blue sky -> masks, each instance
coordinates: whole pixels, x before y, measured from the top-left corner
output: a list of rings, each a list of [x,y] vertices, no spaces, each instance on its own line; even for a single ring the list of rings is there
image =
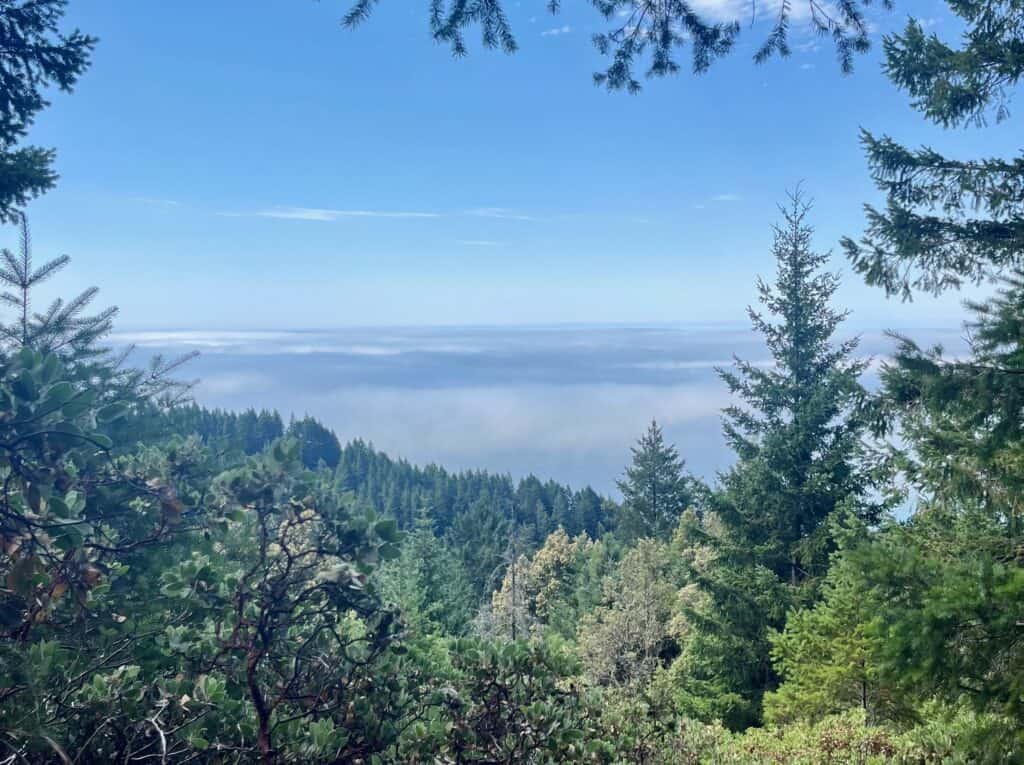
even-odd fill
[[[800,181],[815,198],[819,246],[827,248],[862,229],[861,203],[876,199],[857,140],[859,126],[963,155],[1016,153],[1012,122],[986,129],[948,132],[927,126],[881,74],[877,53],[859,60],[853,77],[841,77],[831,48],[796,25],[793,57],[757,67],[749,59],[762,28],[745,29],[739,50],[706,74],[648,82],[642,95],[609,94],[589,82],[601,62],[588,39],[603,23],[587,2],[566,2],[558,18],[547,15],[544,0],[507,3],[521,49],[514,57],[473,47],[470,57],[457,61],[428,38],[425,0],[382,0],[372,21],[355,33],[340,28],[346,2],[289,0],[154,3],[74,0],[69,20],[101,38],[93,66],[72,96],[59,95],[37,123],[32,140],[59,149],[60,186],[30,208],[38,258],[65,252],[75,260],[55,288],[101,285],[103,301],[121,306],[121,328],[281,328],[424,324],[649,323],[743,320],[743,307],[754,298],[754,276],[771,272],[769,228],[784,192]],[[956,325],[961,314],[957,295],[901,306],[848,276],[841,297],[864,326]],[[940,35],[956,33],[942,2],[897,2],[897,11],[875,15],[879,30],[901,24],[908,13],[925,18]],[[711,12],[729,14],[740,0],[700,0]]]

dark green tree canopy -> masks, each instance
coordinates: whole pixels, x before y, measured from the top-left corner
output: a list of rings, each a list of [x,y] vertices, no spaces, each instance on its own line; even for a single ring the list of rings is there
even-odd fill
[[[909,299],[915,289],[935,293],[971,282],[976,283],[1020,265],[1024,246],[1024,158],[960,160],[949,158],[928,147],[910,149],[887,137],[864,132],[862,137],[875,183],[887,198],[884,210],[867,205],[868,228],[861,242],[846,238],[842,244],[855,268],[869,283]],[[1008,92],[1024,74],[1024,3],[1019,0],[949,0],[950,7],[967,25],[959,48],[949,46],[933,34],[928,36],[919,22],[911,19],[903,33],[885,38],[886,74],[911,96],[913,106],[933,122],[948,127],[970,124],[983,125],[989,113],[999,120],[1008,118]]]
[[[932,500],[959,506],[980,506],[1009,523],[1014,534],[1024,533],[1020,509],[1024,495],[1024,474],[1021,470],[1021,446],[1024,441],[1024,274],[1017,272],[1002,277],[1000,290],[988,301],[967,303],[973,318],[965,325],[971,354],[965,359],[949,359],[941,347],[923,348],[908,338],[901,337],[893,360],[883,371],[886,401],[898,418],[899,433],[906,447],[898,450],[899,463],[922,494]]]
[[[811,208],[797,192],[783,211],[784,224],[776,228],[773,250],[779,267],[774,286],[759,280],[760,300],[777,322],[750,308],[752,325],[763,337],[773,360],[771,368],[737,358],[735,369],[719,372],[732,393],[744,401],[725,410],[724,435],[738,457],[737,465],[723,477],[722,501],[716,503],[727,526],[746,538],[744,543],[759,548],[764,565],[795,583],[823,573],[830,549],[823,524],[847,498],[863,497],[867,487],[856,465],[865,424],[855,410],[863,391],[858,379],[866,363],[853,357],[858,340],[834,341],[834,334],[848,313],[834,309],[830,302],[840,283],[836,274],[822,270],[830,255],[811,250],[812,229],[805,220]]]
[[[66,33],[61,32],[60,23],[65,13],[68,0],[0,0],[0,222],[15,222],[18,210],[30,200],[52,187],[57,177],[51,167],[55,155],[52,150],[32,146],[18,147],[39,112],[50,104],[44,92],[52,86],[69,93],[89,65],[96,39],[76,30]]]
[[[635,73],[638,62],[646,61],[645,75],[649,78],[673,75],[681,70],[677,52],[690,46],[692,72],[703,73],[715,60],[731,53],[741,30],[739,21],[721,22],[710,19],[695,4],[686,0],[588,0],[608,25],[606,31],[593,35],[594,45],[600,53],[610,59],[608,67],[594,75],[594,82],[613,90],[640,91],[641,85]],[[465,56],[468,50],[465,38],[466,28],[479,27],[483,46],[513,53],[518,46],[502,0],[429,0],[430,33],[437,42],[449,45],[454,56]],[[869,25],[864,13],[873,0],[843,0],[828,4],[810,0],[796,0],[805,3],[812,27],[818,34],[832,39],[843,72],[851,71],[854,56],[869,49]],[[770,31],[755,52],[754,60],[760,64],[775,55],[784,57],[790,55],[789,36],[794,2],[779,3]],[[346,27],[355,27],[366,21],[380,0],[356,0],[342,21]],[[546,0],[547,11],[557,14],[563,5],[560,0]],[[750,1],[750,14],[755,19],[759,10],[755,0]],[[890,9],[892,0],[881,0],[879,5]]]
[[[683,513],[690,508],[694,500],[693,479],[684,472],[684,464],[673,445],[665,443],[662,430],[653,420],[632,450],[633,462],[626,470],[624,478],[617,483],[623,497],[618,526],[620,534],[626,539],[653,538],[665,538],[671,535]]]
[[[341,446],[336,435],[330,430],[313,418],[307,416],[291,422],[288,428],[287,435],[296,440],[299,444],[302,462],[308,469],[315,469],[322,461],[328,468],[335,468],[339,463],[341,456]]]
[[[872,484],[860,463],[865,424],[856,407],[863,392],[858,379],[866,364],[853,357],[856,340],[834,341],[834,334],[847,314],[830,304],[839,283],[835,274],[822,270],[829,255],[811,250],[812,230],[806,219],[810,208],[797,193],[783,211],[784,223],[776,228],[773,251],[778,266],[774,285],[759,280],[760,299],[769,316],[749,308],[752,325],[763,337],[772,358],[770,367],[738,359],[733,369],[719,371],[729,390],[743,402],[725,409],[724,435],[738,458],[710,497],[709,510],[714,523],[687,529],[714,552],[714,564],[704,569],[694,566],[693,575],[707,599],[705,606],[687,609],[687,617],[694,627],[687,651],[686,706],[697,716],[722,719],[735,728],[760,724],[762,696],[775,687],[779,679],[770,659],[770,632],[784,627],[788,608],[815,600],[836,544],[832,523],[851,511],[870,521],[878,512],[867,495]]]
[[[990,109],[998,120],[1008,117],[1007,90],[1015,85],[1024,73],[1024,4],[1019,0],[948,0],[948,5],[967,25],[960,48],[952,47],[933,34],[927,36],[921,22],[910,18],[903,33],[889,36],[884,39],[885,72],[894,83],[913,98],[912,104],[930,120],[947,127],[973,122],[982,125]]]

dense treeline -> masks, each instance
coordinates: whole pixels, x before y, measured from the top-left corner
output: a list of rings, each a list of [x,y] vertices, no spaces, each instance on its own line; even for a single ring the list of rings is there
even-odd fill
[[[258,411],[251,409],[241,412],[233,412],[216,409],[212,410],[191,403],[174,408],[165,415],[169,422],[164,425],[173,431],[194,434],[206,445],[219,452],[236,452],[249,455],[260,453],[271,443],[284,435],[284,426],[280,413],[264,410]]]
[[[162,415],[154,431],[195,435],[216,454],[255,455],[284,435],[298,442],[302,463],[311,470],[321,466],[335,470],[337,487],[352,494],[360,506],[395,518],[403,529],[411,527],[420,511],[427,511],[439,535],[458,531],[464,515],[492,511],[501,522],[521,527],[520,535],[537,545],[559,527],[574,535],[584,533],[596,538],[613,528],[617,518],[617,506],[588,487],[578,492],[550,480],[543,483],[533,475],[514,482],[509,476],[493,475],[480,470],[452,473],[435,464],[420,468],[402,460],[395,460],[358,439],[343,446],[332,431],[312,417],[292,418],[286,427],[279,412],[250,409],[240,412],[208,409],[191,402],[174,407]]]
[[[515,482],[507,476],[498,476],[479,471],[452,473],[433,465],[423,468],[414,467],[404,460],[393,460],[358,439],[342,448],[337,468],[338,484],[353,492],[359,501],[379,512],[394,516],[405,526],[410,525],[420,510],[427,509],[439,533],[456,532],[463,516],[485,509],[499,513],[502,518],[521,528],[528,538],[541,541],[559,527],[573,534],[586,533],[593,537],[599,536],[615,524],[615,506],[590,488],[574,491],[553,481],[542,482],[532,475]]]
[[[211,410],[192,403],[180,404],[158,414],[147,412],[132,433],[146,432],[157,439],[175,435],[194,436],[208,449],[214,462],[223,467],[234,465],[245,455],[258,455],[282,437],[294,441],[304,468],[331,473],[333,488],[358,510],[394,519],[400,529],[411,531],[428,523],[431,535],[440,537],[463,569],[478,599],[489,593],[501,579],[511,547],[521,551],[535,550],[556,530],[597,539],[615,527],[623,510],[588,487],[577,492],[553,481],[542,482],[532,475],[515,482],[508,475],[493,475],[483,471],[450,472],[439,466],[416,467],[404,460],[394,460],[359,439],[342,446],[335,434],[312,417],[292,418],[286,427],[278,412],[252,409],[241,412]]]
[[[828,258],[814,249],[809,206],[798,192],[784,208],[774,238],[775,279],[759,282],[760,305],[748,313],[773,358],[769,367],[739,359],[718,373],[735,400],[722,414],[734,465],[708,486],[694,478],[655,422],[641,435],[620,481],[621,504],[550,482],[410,466],[357,441],[346,446],[311,416],[285,421],[275,412],[212,412],[190,402],[175,373],[187,359],[158,359],[138,370],[102,346],[115,312],[87,313],[96,290],[36,310],[36,286],[66,266],[66,256],[36,265],[22,206],[51,183],[48,152],[17,148],[49,82],[70,88],[85,68],[94,40],[56,32],[64,2],[0,3],[0,34],[15,41],[17,67],[2,69],[16,98],[0,101],[0,149],[21,175],[0,187],[0,218],[19,223],[19,245],[3,252],[0,334],[0,762],[306,763],[1024,763],[1024,171],[1019,160],[957,161],[865,133],[865,146],[887,207],[868,210],[868,233],[843,247],[867,282],[903,294],[989,280],[994,293],[967,305],[970,351],[956,359],[898,336],[875,392],[861,384],[867,366],[845,331]],[[1024,4],[949,0],[966,25],[962,48],[952,49],[914,23],[885,41],[888,73],[928,118],[950,126],[1006,113],[1004,98],[1024,70]]]

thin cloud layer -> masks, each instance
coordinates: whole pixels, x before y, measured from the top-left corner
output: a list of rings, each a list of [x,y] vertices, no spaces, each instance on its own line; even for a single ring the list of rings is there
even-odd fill
[[[345,210],[322,208],[292,207],[279,207],[266,210],[252,212],[232,213],[218,213],[224,217],[252,217],[291,220],[297,220],[331,222],[346,218],[380,218],[393,219],[398,218],[425,219],[442,217],[439,213],[418,211],[366,210]]]
[[[590,484],[609,493],[629,458],[629,448],[652,417],[658,419],[693,471],[708,478],[729,465],[731,456],[721,437],[719,413],[732,400],[714,368],[731,366],[731,352],[760,366],[771,365],[761,341],[747,326],[741,326],[457,328],[362,328],[310,331],[198,331],[117,333],[115,343],[138,345],[136,364],[147,354],[201,349],[203,355],[188,367],[186,376],[201,379],[195,395],[202,404],[236,409],[250,406],[276,408],[285,415],[309,413],[325,422],[344,439],[364,438],[393,455],[420,463],[435,461],[452,469],[479,468],[521,475],[531,472],[577,485]],[[871,385],[894,343],[878,331],[864,334],[860,353],[876,358],[867,377]],[[958,332],[928,332],[928,341],[940,340],[956,353]]]
[[[534,217],[518,211],[497,207],[486,207],[468,211],[467,214],[472,216],[510,220],[529,221],[534,219]]]

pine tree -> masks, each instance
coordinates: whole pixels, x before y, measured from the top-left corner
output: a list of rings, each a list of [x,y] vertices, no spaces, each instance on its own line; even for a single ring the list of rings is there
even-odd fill
[[[902,336],[892,363],[883,370],[884,399],[894,417],[889,424],[897,430],[905,446],[894,449],[898,464],[917,488],[933,501],[940,500],[948,506],[976,506],[1006,523],[1010,536],[1024,534],[1024,379],[1024,271],[1019,270],[1000,278],[1001,288],[987,301],[971,301],[966,304],[973,317],[965,326],[970,352],[965,359],[947,359],[941,346],[925,348]]]
[[[612,60],[607,68],[593,75],[594,82],[611,90],[640,91],[641,85],[635,72],[638,62],[647,59],[645,75],[649,78],[670,76],[679,72],[678,50],[690,47],[692,72],[704,73],[714,61],[733,51],[741,29],[740,21],[723,21],[684,0],[589,0],[601,17],[612,25],[607,31],[593,35],[593,41],[598,52]],[[483,47],[514,53],[518,46],[502,0],[431,0],[429,17],[434,41],[450,46],[454,56],[461,57],[469,53],[464,33],[468,27],[480,26]],[[799,3],[810,27],[820,35],[832,38],[842,71],[851,72],[854,56],[869,50],[869,23],[864,14],[872,0],[849,0],[827,5],[816,0]],[[754,50],[754,61],[761,64],[774,56],[790,56],[789,35],[795,4],[786,2],[778,5],[768,35]],[[365,23],[380,0],[354,0],[343,20],[344,27],[353,28]],[[561,5],[560,0],[546,0],[547,10],[557,14]],[[756,1],[750,0],[750,14],[756,19],[759,10]],[[892,0],[880,0],[883,7],[891,8]]]
[[[33,262],[30,230],[26,216],[20,216],[20,240],[17,254],[6,248],[0,251],[0,289],[6,289],[0,296],[0,302],[15,310],[13,320],[0,324],[0,343],[10,349],[29,347],[42,352],[58,354],[66,360],[77,360],[104,353],[97,343],[111,331],[113,319],[117,312],[116,308],[110,307],[93,316],[82,315],[99,291],[96,287],[89,288],[68,302],[58,299],[53,301],[43,313],[32,311],[32,291],[67,266],[70,261],[69,255],[62,255],[37,266]]]
[[[687,614],[695,626],[687,650],[689,703],[693,714],[723,719],[734,728],[760,723],[761,697],[779,681],[770,663],[769,631],[783,628],[788,607],[814,598],[835,546],[829,522],[850,511],[870,522],[881,510],[869,498],[871,482],[859,465],[865,424],[856,407],[864,392],[858,380],[866,362],[855,359],[856,339],[836,343],[832,337],[846,315],[829,304],[838,286],[838,276],[821,270],[829,256],[811,251],[812,228],[806,222],[810,207],[797,192],[783,210],[784,224],[775,229],[773,252],[779,268],[774,285],[759,281],[760,300],[777,323],[752,308],[748,310],[753,326],[763,337],[774,362],[768,367],[737,359],[733,370],[719,370],[722,378],[742,403],[725,409],[724,433],[738,462],[723,477],[709,504],[718,528],[693,529],[714,550],[714,565],[693,573],[707,597],[705,604]]]
[[[864,391],[858,380],[867,363],[854,357],[857,339],[834,342],[833,336],[848,313],[833,309],[830,302],[839,284],[838,275],[821,270],[830,255],[811,251],[812,228],[805,222],[811,207],[796,192],[782,211],[785,225],[775,228],[773,252],[779,267],[774,286],[759,280],[760,301],[779,322],[775,323],[751,307],[748,311],[754,329],[762,335],[774,363],[769,367],[736,358],[734,370],[718,370],[730,391],[744,402],[725,409],[724,433],[739,462],[723,478],[722,491],[716,495],[715,509],[731,535],[757,552],[759,561],[792,585],[824,575],[832,547],[825,521],[847,502],[871,520],[880,510],[866,500],[869,484],[858,464],[866,422],[856,410]]]
[[[384,597],[399,606],[404,618],[417,632],[456,635],[464,634],[472,617],[475,604],[474,590],[457,555],[436,535],[433,522],[426,511],[420,510],[416,515],[412,529],[404,535],[400,556],[394,560],[385,562],[377,574]]]
[[[915,289],[936,292],[994,278],[1002,288],[988,300],[967,304],[974,318],[966,325],[971,352],[963,359],[948,359],[940,346],[927,349],[902,336],[893,362],[883,371],[884,430],[891,429],[900,437],[892,452],[918,500],[911,520],[886,530],[856,558],[862,589],[873,593],[882,605],[873,613],[884,676],[891,682],[919,694],[1006,715],[1021,731],[1024,720],[1021,690],[1020,607],[1024,577],[1021,572],[1022,504],[1024,497],[1024,180],[1024,158],[955,160],[928,148],[910,150],[889,137],[864,136],[875,180],[888,197],[885,211],[868,208],[868,231],[862,242],[843,241],[849,257],[868,282],[908,298]],[[1008,119],[1007,93],[1024,75],[1024,2],[949,0],[949,7],[966,22],[960,47],[949,46],[912,19],[903,33],[886,39],[887,73],[926,118],[947,128]],[[991,753],[1000,751],[996,740],[985,742]]]
[[[633,462],[617,485],[623,495],[617,529],[625,540],[644,538],[669,538],[683,513],[694,502],[694,480],[684,472],[685,464],[673,446],[665,443],[662,431],[655,420],[632,450]]]
[[[1024,594],[1024,381],[1024,273],[1016,271],[1001,278],[1002,288],[989,301],[967,303],[973,317],[966,325],[971,350],[965,358],[947,359],[941,347],[923,349],[903,338],[892,363],[883,372],[883,400],[890,406],[897,440],[892,453],[918,499],[914,514],[907,524],[893,527],[863,552],[858,569],[865,589],[880,594],[885,605],[872,616],[880,627],[884,667],[889,680],[920,694],[970,701],[979,710],[1007,714],[1024,731],[1023,695],[1024,655],[1020,649]]]
[[[872,620],[884,607],[878,592],[864,586],[855,549],[848,549],[835,556],[822,589],[822,600],[812,608],[801,609],[790,614],[784,631],[771,636],[773,665],[783,678],[780,688],[765,697],[765,722],[778,725],[797,720],[813,721],[853,709],[860,709],[868,722],[903,721],[913,716],[909,697],[900,694],[883,676],[879,659],[880,637],[872,627]],[[857,546],[864,542],[865,533],[857,528],[852,536],[852,545]]]
[[[478,600],[491,593],[501,583],[509,556],[505,555],[508,541],[514,527],[510,519],[510,510],[484,498],[480,498],[464,513],[455,518],[446,535],[448,544],[458,555],[474,588]]]
[[[34,265],[30,231],[26,217],[18,212],[20,239],[17,254],[6,248],[0,251],[0,306],[13,309],[13,315],[7,320],[0,314],[0,354],[8,354],[26,348],[44,354],[51,354],[84,378],[91,378],[95,386],[102,380],[112,399],[132,398],[142,409],[154,404],[165,408],[182,400],[192,385],[174,379],[170,376],[198,354],[192,352],[170,360],[158,355],[152,357],[146,369],[133,368],[125,364],[132,347],[116,354],[100,343],[111,330],[117,307],[109,307],[90,317],[84,313],[98,293],[98,288],[91,287],[70,300],[55,299],[42,311],[33,310],[33,297],[38,286],[69,265],[70,256],[62,255],[39,266]]]
[[[1024,254],[1024,158],[963,160],[947,157],[930,148],[909,149],[891,138],[864,132],[862,138],[875,182],[888,198],[884,211],[867,205],[868,230],[860,242],[845,238],[843,245],[854,267],[869,283],[909,299],[914,289],[935,292],[979,281],[1022,265]],[[927,35],[921,22],[911,19],[902,34],[885,38],[886,74],[912,97],[912,105],[931,121],[948,128],[968,124],[983,125],[990,114],[997,120],[1008,119],[1007,92],[1024,74],[1024,4],[1019,0],[946,0],[950,8],[966,25],[960,48],[948,46],[934,34]]]
[[[44,93],[53,86],[69,93],[89,65],[96,39],[75,30],[68,34],[61,33],[59,28],[68,0],[7,0],[0,4],[0,105],[0,223],[17,223],[22,209],[31,199],[52,188],[58,177],[51,167],[55,157],[54,151],[34,146],[18,147],[19,142],[27,135],[37,113],[49,105]]]
[[[575,523],[574,527],[577,531],[585,533],[593,539],[598,539],[614,525],[614,515],[608,511],[609,501],[603,500],[591,487],[586,487],[575,495],[572,505],[575,518]]]

